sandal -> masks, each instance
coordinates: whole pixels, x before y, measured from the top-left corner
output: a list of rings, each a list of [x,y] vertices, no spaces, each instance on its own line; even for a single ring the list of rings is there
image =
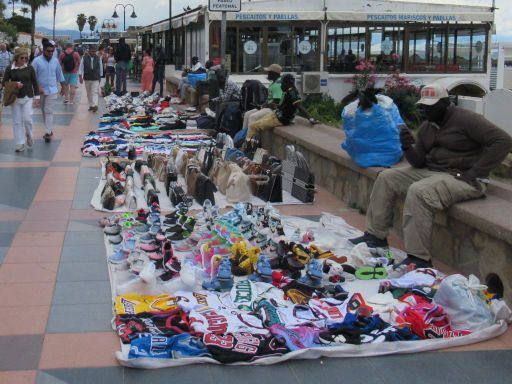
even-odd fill
[[[361,280],[384,279],[387,277],[387,272],[386,268],[382,267],[374,267],[364,266],[357,269],[355,274],[357,278]]]

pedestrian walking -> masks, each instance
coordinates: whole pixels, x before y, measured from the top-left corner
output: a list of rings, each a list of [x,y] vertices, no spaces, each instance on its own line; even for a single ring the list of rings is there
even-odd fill
[[[155,70],[153,58],[151,56],[151,50],[147,49],[143,51],[142,70],[141,81],[142,91],[152,92],[153,87],[153,83],[154,71]]]
[[[129,62],[131,58],[131,50],[129,46],[125,43],[125,38],[121,37],[119,40],[119,46],[115,52],[114,57],[116,61],[116,87],[115,85],[116,94],[121,95],[126,94],[127,82],[127,75]]]
[[[35,71],[41,99],[40,104],[42,111],[46,132],[43,137],[46,142],[50,142],[53,135],[53,114],[59,91],[59,81],[61,85],[61,90],[60,94],[64,97],[64,89],[65,81],[61,66],[59,62],[53,55],[55,48],[50,44],[43,45],[43,54],[34,59],[32,65]]]
[[[154,93],[155,91],[156,84],[159,83],[160,89],[159,95],[162,96],[163,94],[163,84],[165,72],[165,56],[163,52],[162,47],[158,46],[156,49],[154,61],[155,64],[154,71],[153,83],[152,84],[151,93]]]
[[[2,82],[3,87],[8,82],[16,82],[17,93],[17,97],[12,105],[13,125],[13,129],[15,144],[15,152],[23,152],[26,148],[32,148],[33,142],[32,128],[33,100],[35,96],[39,100],[39,89],[34,68],[28,63],[29,59],[29,51],[21,48],[16,48],[14,56],[13,63],[6,68]]]
[[[59,60],[61,65],[64,76],[65,81],[64,92],[64,104],[73,104],[76,92],[76,88],[78,87],[78,73],[81,59],[79,53],[75,51],[71,43],[66,44],[64,52],[63,51],[59,57]]]
[[[114,55],[114,51],[112,47],[109,47],[108,50],[105,60],[106,72],[106,79],[105,81],[107,85],[107,83],[112,87],[114,87],[115,73],[115,69],[116,61]]]
[[[97,54],[95,46],[91,46],[82,58],[79,69],[79,79],[81,84],[85,82],[85,86],[89,104],[89,111],[97,112],[98,108],[98,101],[99,87],[103,71],[102,60]]]

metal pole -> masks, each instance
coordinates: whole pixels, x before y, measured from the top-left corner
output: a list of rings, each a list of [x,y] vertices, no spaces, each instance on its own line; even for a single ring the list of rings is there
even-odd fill
[[[126,31],[126,11],[125,13],[126,9],[126,6],[123,6],[123,10],[124,22],[124,31]]]
[[[226,44],[227,21],[227,12],[223,11],[222,13],[221,28],[221,64],[223,68],[225,68]]]
[[[169,21],[168,38],[168,42],[169,48],[168,46],[169,56],[169,64],[173,64],[174,63],[173,52],[173,45],[172,24],[172,0],[169,0]]]

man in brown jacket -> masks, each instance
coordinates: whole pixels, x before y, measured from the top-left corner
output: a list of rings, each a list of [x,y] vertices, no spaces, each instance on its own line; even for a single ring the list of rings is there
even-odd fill
[[[487,120],[481,115],[457,107],[450,103],[446,89],[435,83],[423,88],[418,103],[423,109],[427,119],[420,127],[416,140],[404,125],[401,130],[400,138],[405,157],[411,166],[385,170],[380,173],[374,185],[367,214],[367,230],[363,236],[349,240],[354,244],[365,242],[370,247],[387,247],[387,236],[393,221],[393,206],[397,196],[406,195],[403,213],[403,231],[405,246],[408,258],[396,268],[397,274],[416,268],[432,266],[431,243],[434,209],[445,209],[458,202],[482,197],[485,193],[490,171],[501,163],[512,148],[512,139],[508,134]]]

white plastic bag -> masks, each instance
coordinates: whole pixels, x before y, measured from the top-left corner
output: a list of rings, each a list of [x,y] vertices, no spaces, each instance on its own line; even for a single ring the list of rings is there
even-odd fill
[[[489,327],[493,322],[493,316],[488,305],[482,297],[482,291],[488,287],[481,285],[479,280],[476,276],[472,275],[467,278],[459,274],[455,274],[447,277],[442,281],[434,297],[434,302],[442,306],[449,317],[453,329],[466,329],[474,332]]]

